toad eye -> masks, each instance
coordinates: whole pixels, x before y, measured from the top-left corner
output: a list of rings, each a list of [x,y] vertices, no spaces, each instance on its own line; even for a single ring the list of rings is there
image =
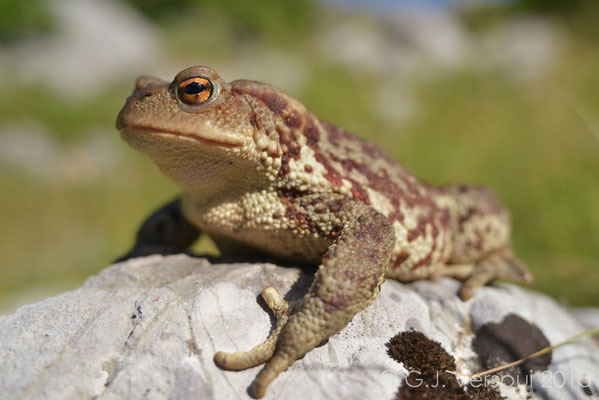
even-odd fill
[[[179,98],[186,104],[195,105],[201,104],[207,101],[211,96],[213,92],[213,86],[210,80],[202,77],[193,77],[185,80],[179,84],[178,91]]]

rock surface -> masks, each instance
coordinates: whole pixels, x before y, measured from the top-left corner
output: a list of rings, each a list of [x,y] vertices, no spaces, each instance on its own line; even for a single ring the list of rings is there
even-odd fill
[[[269,264],[211,264],[205,259],[178,255],[169,257],[153,256],[117,264],[92,277],[80,288],[19,309],[11,315],[0,317],[0,398],[63,399],[79,398],[116,399],[248,399],[247,389],[261,367],[239,372],[221,371],[211,361],[215,351],[246,350],[264,340],[274,322],[258,295],[264,286],[274,286],[289,299],[300,298],[309,285],[310,277],[293,268],[284,268]],[[448,278],[436,282],[423,281],[408,285],[388,280],[373,305],[357,315],[348,327],[308,354],[280,376],[269,389],[267,398],[344,399],[392,399],[407,373],[406,369],[388,356],[386,342],[399,331],[414,329],[439,342],[456,360],[458,372],[468,374],[481,370],[479,360],[471,345],[475,332],[488,323],[498,324],[511,313],[537,326],[550,344],[554,344],[583,331],[585,327],[572,312],[546,296],[505,284],[484,288],[469,302],[461,302],[456,295],[460,283]],[[501,387],[502,393],[510,398],[589,399],[599,395],[599,348],[592,340],[583,340],[554,350],[548,370],[533,373],[531,392],[519,387]],[[512,337],[517,342],[527,333],[514,331]]]
[[[166,59],[161,43],[160,31],[136,11],[122,2],[113,0],[46,0],[48,11],[56,24],[56,29],[41,38],[37,38],[3,50],[0,59],[0,69],[12,80],[20,80],[29,84],[44,83],[62,95],[75,99],[85,99],[98,94],[108,86],[117,82],[125,76],[156,71],[158,60]]]

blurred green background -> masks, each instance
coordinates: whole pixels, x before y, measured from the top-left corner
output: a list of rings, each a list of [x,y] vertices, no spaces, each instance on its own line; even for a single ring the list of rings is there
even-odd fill
[[[597,1],[524,0],[520,1],[378,1],[362,5],[359,1],[195,0],[52,0],[0,1],[0,312],[7,312],[20,305],[76,286],[127,250],[137,227],[147,214],[179,192],[159,172],[150,161],[121,142],[113,123],[138,74],[154,74],[169,80],[182,68],[199,64],[213,67],[227,80],[246,78],[271,82],[304,102],[317,115],[379,144],[421,178],[436,183],[459,181],[483,184],[492,188],[513,213],[515,249],[536,274],[535,288],[573,306],[599,306],[599,9]],[[196,251],[215,252],[209,240],[201,240]]]

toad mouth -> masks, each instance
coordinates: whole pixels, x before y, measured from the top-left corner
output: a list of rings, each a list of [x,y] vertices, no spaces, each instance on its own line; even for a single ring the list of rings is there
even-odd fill
[[[135,133],[149,134],[153,136],[158,136],[170,139],[175,138],[179,140],[193,141],[194,142],[206,145],[231,147],[240,147],[242,143],[227,142],[204,138],[198,135],[185,133],[163,129],[159,129],[142,126],[128,125],[121,125],[123,126],[118,126],[119,130]]]

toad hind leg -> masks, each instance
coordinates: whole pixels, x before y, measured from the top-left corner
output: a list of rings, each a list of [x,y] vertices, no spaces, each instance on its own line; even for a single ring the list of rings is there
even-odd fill
[[[437,275],[449,276],[464,280],[460,295],[464,301],[473,297],[477,289],[496,279],[510,280],[530,284],[533,280],[532,274],[528,270],[524,263],[517,259],[514,255],[512,250],[508,248],[504,248],[473,264],[455,265],[445,266]]]
[[[275,340],[274,352],[264,351],[256,361],[272,354],[252,385],[251,392],[256,399],[264,396],[267,388],[277,375],[289,367],[296,360],[311,350],[324,340],[343,329],[357,313],[370,305],[380,290],[380,286],[384,281],[395,239],[394,231],[387,218],[372,208],[362,203],[351,202],[344,205],[339,215],[344,222],[344,228],[325,254],[321,265],[307,294],[297,305]]]

